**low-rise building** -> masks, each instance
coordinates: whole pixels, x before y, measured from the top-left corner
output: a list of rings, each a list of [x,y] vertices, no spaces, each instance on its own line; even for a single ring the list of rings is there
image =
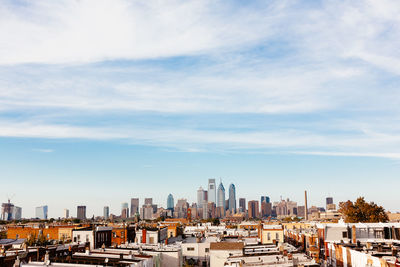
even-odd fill
[[[72,238],[74,243],[89,243],[90,245],[90,249],[92,249],[99,248],[103,246],[107,247],[111,246],[112,227],[105,227],[100,226],[93,228],[89,227],[85,228],[75,229],[72,232]]]
[[[140,244],[156,244],[165,242],[168,236],[168,228],[166,227],[160,227],[154,228],[146,227],[142,227],[136,231],[135,242],[135,243]]]
[[[284,241],[284,230],[282,225],[277,225],[263,224],[259,226],[259,233],[260,243],[263,244],[282,244]]]
[[[215,267],[223,267],[227,261],[229,257],[239,256],[243,256],[244,243],[242,242],[212,242],[210,245],[210,266]]]

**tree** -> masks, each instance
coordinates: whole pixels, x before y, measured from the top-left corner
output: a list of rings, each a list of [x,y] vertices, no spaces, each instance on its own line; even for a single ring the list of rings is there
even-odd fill
[[[388,217],[383,207],[378,205],[373,202],[369,203],[365,201],[364,197],[359,197],[354,203],[349,200],[340,204],[339,212],[343,214],[345,222],[351,223],[366,222],[388,222]]]

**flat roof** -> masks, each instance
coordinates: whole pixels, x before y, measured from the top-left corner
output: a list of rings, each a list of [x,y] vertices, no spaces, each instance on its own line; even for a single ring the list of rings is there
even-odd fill
[[[244,247],[244,243],[242,242],[213,242],[211,243],[210,244],[210,250],[242,250]]]

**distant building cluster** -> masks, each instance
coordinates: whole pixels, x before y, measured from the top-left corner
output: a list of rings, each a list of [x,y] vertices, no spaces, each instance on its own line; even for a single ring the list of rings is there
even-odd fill
[[[201,219],[205,220],[214,219],[236,218],[237,220],[250,219],[258,219],[295,217],[307,219],[330,219],[339,218],[340,214],[338,213],[332,197],[326,197],[326,207],[320,207],[314,206],[308,207],[307,202],[307,193],[305,193],[304,205],[300,205],[288,198],[272,202],[269,196],[265,195],[260,196],[259,200],[247,200],[241,197],[237,198],[236,186],[232,183],[228,186],[228,193],[222,181],[217,185],[216,179],[208,179],[208,185],[204,189],[201,185],[197,191],[197,201],[190,204],[185,198],[175,199],[173,195],[169,194],[166,201],[166,208],[161,207],[154,203],[152,198],[144,198],[140,204],[140,198],[131,198],[129,203],[125,202],[121,203],[121,209],[119,214],[110,214],[110,206],[104,206],[103,211],[102,218],[108,220],[114,220],[118,219],[153,220],[159,218],[183,218],[192,220]],[[1,211],[1,220],[9,221],[22,219],[22,208],[16,206],[8,201],[8,203],[3,203]],[[48,220],[48,206],[44,205],[35,208],[35,219],[44,220]],[[81,205],[76,207],[76,219],[83,220],[88,219],[86,205]],[[63,218],[67,219],[71,218],[69,209],[65,209]]]
[[[20,207],[14,206],[9,199],[7,203],[2,203],[1,210],[0,219],[6,221],[16,220],[20,220],[22,217],[22,208]]]

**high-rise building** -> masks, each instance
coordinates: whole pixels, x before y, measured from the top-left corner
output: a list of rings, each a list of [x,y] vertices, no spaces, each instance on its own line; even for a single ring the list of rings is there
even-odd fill
[[[209,179],[208,182],[208,202],[211,202],[216,203],[216,186],[215,179]]]
[[[46,205],[44,206],[36,207],[35,212],[35,218],[38,218],[42,220],[47,220],[48,216],[48,206]]]
[[[255,200],[248,202],[248,217],[251,218],[259,218],[259,202]]]
[[[104,206],[103,211],[103,216],[105,220],[109,219],[109,206]]]
[[[22,208],[17,206],[14,206],[13,213],[13,219],[16,220],[21,220],[22,216]]]
[[[9,199],[7,203],[2,203],[1,219],[2,220],[8,221],[13,219],[13,212],[14,206],[11,202],[10,204],[10,200]]]
[[[197,191],[197,208],[202,208],[203,203],[204,199],[204,191],[202,187],[200,187]]]
[[[121,204],[121,218],[125,219],[129,217],[129,207],[128,203],[125,202]]]
[[[246,213],[246,199],[244,198],[239,198],[239,212],[244,213]]]
[[[208,203],[205,199],[203,203],[202,215],[202,219],[204,219],[205,220],[209,218],[208,205]]]
[[[139,210],[139,198],[131,198],[130,216],[130,217],[134,217],[135,215]]]
[[[208,214],[207,213],[207,218],[215,218],[217,217],[216,206],[214,202],[208,202],[207,206],[207,210]]]
[[[189,204],[187,203],[187,199],[181,198],[183,199],[178,199],[178,200],[175,207],[174,214],[176,218],[186,218],[188,209],[189,208]]]
[[[81,220],[85,220],[86,218],[86,206],[77,206],[77,218]]]
[[[145,205],[150,204],[148,205],[153,205],[153,199],[151,198],[145,198],[145,204],[144,202]]]
[[[298,206],[297,209],[297,213],[298,217],[300,217],[304,218],[305,214],[305,206]]]
[[[203,199],[207,204],[208,200],[208,191],[206,190],[204,190],[204,195]]]
[[[69,218],[69,209],[64,209],[64,218],[67,218],[65,219]]]
[[[277,216],[291,216],[296,215],[298,214],[297,209],[297,202],[291,201],[288,199],[284,200],[284,199],[279,202],[274,202],[274,206],[276,207],[276,212]]]
[[[331,197],[327,197],[326,200],[326,207],[328,210],[328,205],[333,204],[333,198]]]
[[[229,209],[233,215],[233,213],[236,213],[236,191],[234,183],[229,186]]]
[[[265,201],[266,203],[270,203],[270,198],[267,196],[261,196],[261,203]]]
[[[144,204],[141,209],[140,215],[141,217],[141,219],[148,220],[154,219],[153,218],[154,210],[152,205],[150,204]]]
[[[218,188],[217,193],[217,209],[218,217],[224,217],[225,215],[225,209],[226,205],[225,200],[225,190],[223,185],[222,182],[221,182]]]
[[[261,216],[264,217],[264,218],[272,215],[272,203],[269,203],[265,201],[264,201],[262,202],[261,203]]]
[[[172,211],[173,213],[174,209],[174,199],[172,194],[169,194],[167,200],[167,209]]]

